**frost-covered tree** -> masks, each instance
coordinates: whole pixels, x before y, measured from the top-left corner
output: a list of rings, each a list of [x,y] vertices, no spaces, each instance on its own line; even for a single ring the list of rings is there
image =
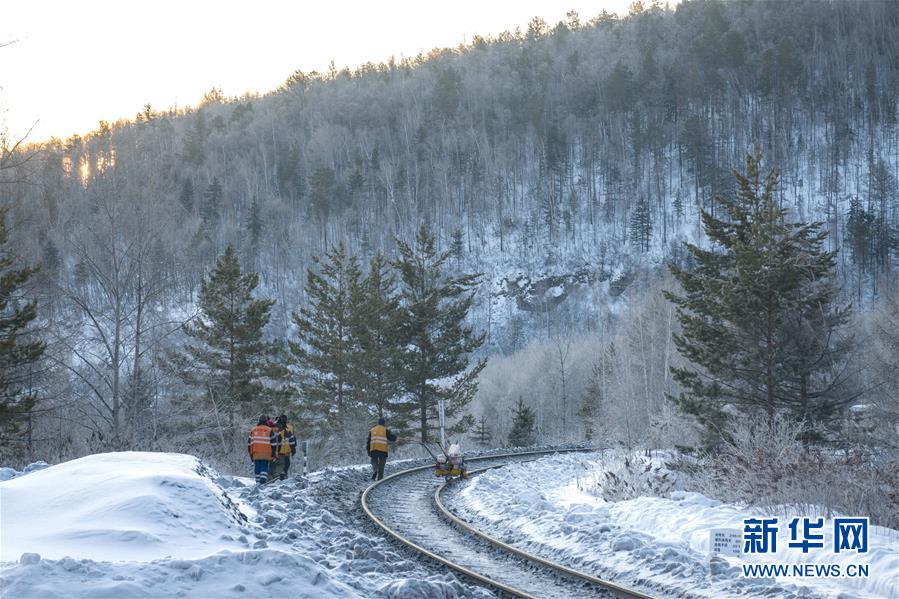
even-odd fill
[[[299,399],[304,415],[316,429],[324,433],[340,431],[347,414],[353,412],[361,400],[351,375],[351,365],[359,346],[354,334],[353,320],[357,313],[355,302],[361,299],[358,290],[361,275],[356,256],[347,256],[345,246],[341,243],[330,249],[323,258],[313,258],[314,267],[307,270],[306,292],[309,298],[308,306],[293,313],[292,318],[297,330],[297,339],[290,341],[292,359],[297,371]]]
[[[208,230],[213,230],[221,217],[221,213],[223,200],[223,189],[217,177],[214,177],[204,193],[203,202],[201,208],[201,214],[204,223]]]
[[[33,385],[28,382],[34,375],[33,370],[40,360],[46,348],[45,342],[36,336],[34,329],[37,316],[37,301],[23,296],[23,287],[38,269],[34,267],[20,267],[16,265],[17,260],[8,246],[9,240],[6,225],[7,209],[0,209],[0,440],[4,447],[22,446],[16,434],[39,398],[32,390]]]
[[[690,364],[670,370],[683,390],[671,398],[704,426],[709,443],[727,434],[727,405],[751,413],[764,413],[772,422],[777,412],[784,409],[808,426],[808,434],[822,434],[826,426],[855,395],[845,387],[847,342],[840,337],[850,309],[838,303],[834,271],[835,253],[823,250],[826,235],[817,224],[789,223],[786,210],[779,207],[776,195],[778,175],[772,170],[762,177],[759,153],[746,157],[745,174],[735,173],[739,191],[734,197],[716,196],[719,218],[704,210],[702,216],[705,232],[714,245],[708,249],[687,243],[695,268],[670,267],[683,293],[665,292],[666,297],[675,305],[683,333],[674,336],[675,345]]]
[[[185,177],[178,199],[179,203],[186,213],[189,215],[193,214],[194,210],[194,190],[192,181],[189,177]]]
[[[397,291],[396,277],[385,257],[379,253],[372,258],[366,275],[361,283],[350,286],[351,304],[350,326],[355,349],[349,355],[349,376],[361,402],[372,417],[389,417],[392,429],[405,430],[410,413],[401,411],[398,401],[403,393],[403,376],[405,343],[402,334],[402,320],[403,316]]]
[[[233,449],[237,434],[246,424],[237,418],[251,418],[269,404],[278,381],[283,375],[279,362],[277,345],[265,339],[264,330],[269,321],[274,300],[253,297],[260,279],[256,272],[243,272],[233,247],[228,245],[214,267],[202,282],[198,299],[199,315],[182,327],[187,340],[182,349],[171,354],[170,359],[179,376],[191,390],[187,402],[200,405],[211,404],[216,417],[227,423],[227,445]]]
[[[479,420],[473,432],[473,437],[479,446],[483,448],[487,448],[492,440],[492,429],[488,426],[486,417],[482,415]]]
[[[602,353],[594,365],[589,382],[581,395],[581,403],[578,412],[584,431],[584,438],[588,441],[594,441],[597,431],[597,425],[602,429],[608,428],[599,422],[602,412],[604,399],[613,374],[614,362],[616,358],[616,352],[614,344],[610,344],[607,350]]]
[[[534,441],[536,430],[535,426],[536,416],[532,408],[523,403],[523,399],[519,397],[512,414],[512,426],[508,438],[509,444],[514,447],[523,447],[531,445]]]
[[[471,415],[465,414],[465,408],[477,391],[477,377],[487,363],[482,359],[470,365],[470,354],[481,346],[485,338],[484,334],[477,334],[464,322],[474,301],[473,290],[480,277],[472,274],[448,276],[444,267],[451,254],[437,250],[435,237],[426,225],[422,224],[412,245],[398,239],[399,256],[394,265],[401,278],[401,302],[403,313],[403,337],[406,343],[404,389],[409,397],[404,408],[415,414],[416,427],[422,443],[426,443],[437,419],[437,403],[440,398],[445,400],[447,419],[457,419],[450,429],[455,432],[467,431],[473,423]]]
[[[649,250],[652,236],[652,224],[649,204],[642,196],[637,203],[631,217],[630,228],[630,238],[633,245],[638,248],[641,253]]]

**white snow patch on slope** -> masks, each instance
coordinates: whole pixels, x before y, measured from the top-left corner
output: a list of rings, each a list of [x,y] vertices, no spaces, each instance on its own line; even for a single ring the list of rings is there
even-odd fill
[[[124,452],[88,456],[0,483],[0,593],[5,598],[190,597],[236,596],[242,594],[323,597],[359,597],[354,590],[334,579],[329,571],[302,554],[268,548],[265,542],[248,540],[243,514],[250,511],[237,505],[214,480],[224,480],[192,456],[160,453]]]
[[[160,453],[124,452],[93,455],[71,461],[1,483],[0,526],[3,530],[0,561],[16,561],[23,552],[33,552],[51,560],[68,556],[107,561],[148,561],[165,557],[187,559],[203,557],[224,549],[237,549],[237,544],[220,541],[218,535],[236,527],[235,515],[228,512],[222,502],[222,491],[210,479],[198,474],[199,461],[192,456]]]

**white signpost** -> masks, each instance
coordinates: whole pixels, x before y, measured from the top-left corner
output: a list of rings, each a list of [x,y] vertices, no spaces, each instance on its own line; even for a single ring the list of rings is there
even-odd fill
[[[714,554],[738,557],[742,555],[742,531],[739,529],[712,529],[710,532],[710,551]]]
[[[445,408],[443,399],[438,399],[438,412],[440,432],[441,449],[446,452],[445,433]]]

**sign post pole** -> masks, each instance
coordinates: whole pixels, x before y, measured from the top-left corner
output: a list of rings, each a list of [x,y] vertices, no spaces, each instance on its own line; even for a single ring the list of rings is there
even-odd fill
[[[441,448],[444,452],[446,451],[445,432],[445,405],[443,399],[438,399],[438,412],[440,432]]]
[[[308,473],[308,443],[305,439],[302,442],[303,459],[302,474],[304,475]]]

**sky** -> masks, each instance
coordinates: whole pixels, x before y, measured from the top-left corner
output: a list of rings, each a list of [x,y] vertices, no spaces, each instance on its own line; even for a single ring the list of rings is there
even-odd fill
[[[583,22],[605,10],[625,15],[632,0],[467,0],[433,2],[425,0],[328,0],[312,2],[307,0],[246,2],[193,0],[140,2],[117,0],[23,0],[5,5],[0,27],[0,65],[0,127],[4,122],[11,137],[18,139],[33,126],[28,141],[42,141],[54,136],[63,138],[96,129],[100,120],[131,118],[148,102],[157,110],[197,104],[205,92],[218,86],[226,96],[239,96],[246,92],[266,92],[277,88],[295,70],[326,72],[332,59],[338,68],[382,61],[392,56],[413,56],[436,47],[455,46],[478,35],[495,35],[505,30],[524,29],[531,18],[538,15],[552,25],[562,19],[568,10],[577,10]]]

